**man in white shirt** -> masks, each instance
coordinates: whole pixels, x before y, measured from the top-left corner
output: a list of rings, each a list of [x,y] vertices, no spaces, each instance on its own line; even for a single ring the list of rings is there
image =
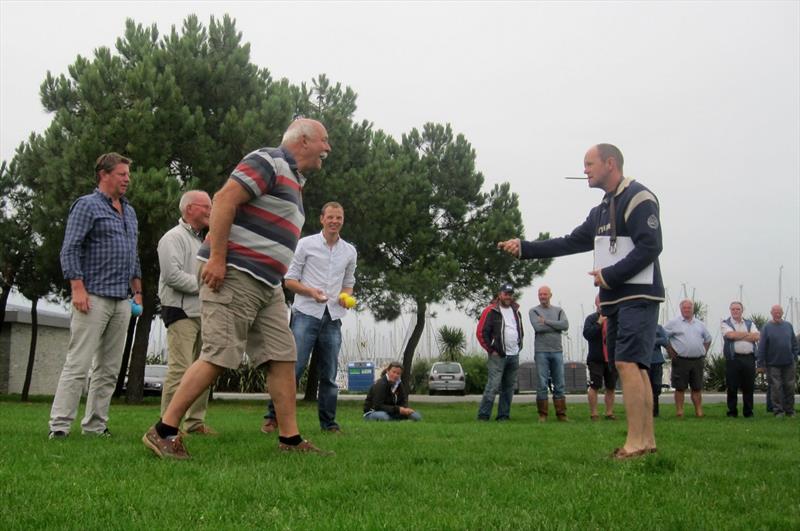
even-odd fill
[[[295,293],[292,314],[291,328],[297,347],[296,378],[298,382],[305,370],[313,350],[318,357],[317,362],[319,380],[318,397],[318,408],[320,425],[323,431],[338,434],[341,430],[335,419],[338,393],[336,378],[338,367],[338,357],[341,344],[341,318],[347,314],[347,301],[338,297],[342,293],[352,296],[357,256],[355,247],[340,237],[340,231],[344,222],[344,209],[339,203],[329,202],[323,206],[320,220],[322,232],[300,239],[291,263],[285,276],[285,286]],[[261,432],[271,433],[278,428],[272,401],[270,401]]]
[[[667,347],[672,363],[672,384],[675,389],[675,404],[677,417],[682,418],[684,414],[684,397],[686,388],[691,387],[691,397],[695,410],[695,417],[703,417],[702,402],[702,391],[705,356],[712,342],[712,338],[704,323],[694,317],[694,302],[687,299],[680,303],[681,316],[674,318],[664,326],[669,342]]]
[[[741,302],[735,301],[730,304],[730,318],[722,320],[721,327],[721,334],[724,341],[723,352],[726,362],[726,377],[728,417],[738,417],[738,390],[742,389],[743,417],[753,417],[753,400],[756,370],[755,356],[756,348],[760,335],[758,328],[752,321],[743,318],[743,306]]]

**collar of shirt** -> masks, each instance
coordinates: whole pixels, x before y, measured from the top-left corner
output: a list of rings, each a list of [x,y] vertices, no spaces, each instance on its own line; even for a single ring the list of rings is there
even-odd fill
[[[299,183],[302,188],[305,185],[306,179],[298,170],[296,161],[290,152],[280,145],[279,149],[283,152],[284,158],[287,163],[292,171],[296,176]]]
[[[341,241],[341,237],[337,233],[337,238],[333,245],[330,245],[325,237],[324,232],[324,230],[321,230],[319,234],[320,237],[325,245],[332,249],[336,247]]]
[[[94,193],[97,194],[107,202],[113,209],[113,198],[112,198],[103,192],[98,188],[95,188]],[[129,203],[126,198],[123,194],[119,199],[120,202],[123,206]]]
[[[199,231],[194,229],[191,225],[182,218],[179,218],[178,223],[185,229],[190,232],[201,241],[203,240],[203,230]]]

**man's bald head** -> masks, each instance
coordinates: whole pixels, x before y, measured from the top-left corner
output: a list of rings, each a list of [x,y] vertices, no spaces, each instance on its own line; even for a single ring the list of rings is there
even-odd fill
[[[618,169],[621,174],[623,170],[624,159],[620,149],[613,145],[605,143],[602,143],[595,146],[601,161],[605,162],[610,159],[614,160],[617,169]]]

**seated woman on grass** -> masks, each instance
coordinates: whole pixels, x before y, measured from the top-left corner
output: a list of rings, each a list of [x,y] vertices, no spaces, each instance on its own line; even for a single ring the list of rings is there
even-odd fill
[[[403,368],[399,362],[392,362],[382,372],[380,377],[371,387],[367,395],[364,406],[364,419],[377,421],[410,420],[418,421],[422,419],[421,415],[413,409],[407,407],[408,399],[401,383]]]

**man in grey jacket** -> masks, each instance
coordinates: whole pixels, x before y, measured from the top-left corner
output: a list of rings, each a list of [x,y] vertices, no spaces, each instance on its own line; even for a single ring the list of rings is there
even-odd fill
[[[568,328],[569,324],[566,315],[561,308],[550,304],[552,293],[548,286],[541,286],[538,291],[538,297],[541,304],[529,310],[529,317],[535,333],[534,347],[535,353],[535,361],[538,375],[537,406],[539,418],[539,422],[546,422],[548,414],[548,380],[552,378],[553,390],[553,401],[558,421],[567,421],[566,408],[563,352],[561,336]]]
[[[202,346],[199,291],[197,275],[197,254],[203,239],[203,232],[208,227],[211,208],[211,200],[207,192],[192,190],[183,194],[179,204],[181,215],[177,225],[164,234],[157,246],[160,267],[159,288],[163,320],[167,330],[168,368],[162,392],[161,415],[165,412],[185,372],[198,357]],[[183,418],[183,428],[186,433],[202,435],[212,435],[217,433],[205,424],[209,393],[208,389],[195,400]]]

